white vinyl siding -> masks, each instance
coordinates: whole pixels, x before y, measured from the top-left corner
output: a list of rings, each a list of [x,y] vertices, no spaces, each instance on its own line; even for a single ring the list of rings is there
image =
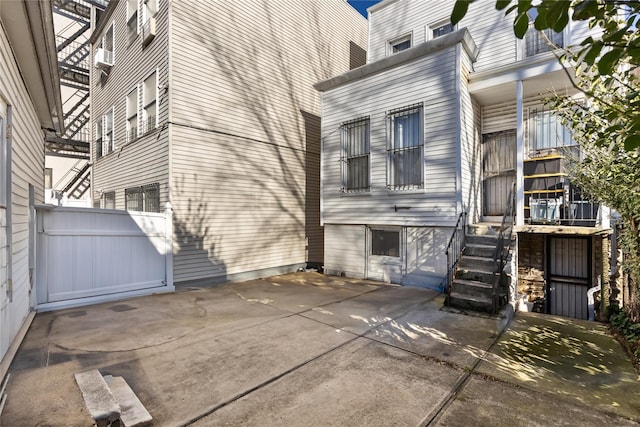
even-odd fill
[[[5,216],[9,210],[0,207],[0,234],[5,236],[4,240],[0,238],[0,275],[7,274],[9,266],[8,251],[11,251],[11,270],[12,288],[11,299],[3,302],[0,312],[0,360],[4,358],[9,346],[26,320],[30,311],[32,290],[30,280],[29,251],[29,185],[35,189],[35,203],[44,203],[44,137],[39,120],[29,93],[21,74],[4,28],[0,25],[0,97],[0,102],[5,102],[5,127],[8,123],[8,115],[11,110],[11,164],[10,169],[1,164],[2,172],[8,174],[11,196],[6,193],[3,197],[11,200],[10,217]],[[7,298],[6,276],[1,290]],[[6,237],[7,224],[11,221],[11,235]],[[5,375],[5,370],[0,375]]]
[[[365,226],[361,225],[343,225],[325,224],[325,272],[329,274],[343,274],[348,277],[361,278],[365,278],[365,265],[367,254],[367,249],[366,236],[367,230]]]
[[[92,197],[96,200],[100,199],[100,190],[115,191],[115,209],[125,209],[125,189],[150,183],[159,183],[160,205],[163,208],[168,199],[169,166],[168,143],[168,132],[154,131],[143,136],[139,131],[137,140],[128,142],[128,120],[132,111],[127,109],[127,96],[134,88],[139,87],[138,130],[142,131],[142,82],[155,71],[157,81],[156,86],[168,81],[168,1],[159,0],[159,9],[156,18],[157,34],[152,43],[143,49],[140,36],[131,44],[128,39],[127,26],[127,5],[125,1],[117,4],[110,19],[116,22],[114,37],[114,45],[118,55],[118,61],[105,80],[101,82],[101,70],[91,67],[91,110],[101,115],[91,118],[96,124],[106,110],[114,106],[114,139],[117,155],[107,156],[94,163],[92,170]],[[156,122],[162,123],[168,120],[168,97],[157,97],[156,104]]]
[[[458,127],[457,122],[459,101],[456,96],[456,47],[451,47],[414,60],[397,67],[359,79],[326,91],[323,95],[323,222],[336,224],[373,223],[393,225],[448,225],[456,219],[456,184]],[[424,159],[424,187],[416,191],[389,191],[387,187],[388,144],[388,124],[387,113],[391,110],[420,103],[423,105]],[[370,116],[371,173],[371,191],[363,195],[346,196],[334,190],[340,186],[340,133],[336,131],[346,116]]]

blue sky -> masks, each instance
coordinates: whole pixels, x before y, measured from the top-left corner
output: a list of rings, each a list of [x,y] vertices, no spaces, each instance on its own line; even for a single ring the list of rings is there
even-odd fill
[[[381,0],[348,0],[348,3],[364,16],[366,18],[367,18],[367,14],[366,9],[371,6],[379,2]]]

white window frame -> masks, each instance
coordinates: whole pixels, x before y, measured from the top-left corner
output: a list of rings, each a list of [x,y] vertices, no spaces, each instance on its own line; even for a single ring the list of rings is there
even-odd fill
[[[342,191],[346,193],[353,193],[366,192],[370,191],[371,181],[371,154],[370,131],[370,116],[364,116],[356,119],[341,123],[341,175]],[[366,158],[366,186],[355,187],[349,183],[353,184],[353,178],[350,177],[350,173],[349,163],[351,159],[361,159]],[[351,132],[356,132],[364,126],[364,140],[358,139],[357,144],[362,146],[362,150],[356,149],[357,153],[354,153],[354,148],[352,142],[354,142],[354,136],[358,137]]]
[[[387,41],[387,56],[393,55],[405,50],[409,49],[414,46],[413,36],[413,32],[409,32],[398,37],[391,39]],[[409,47],[405,49],[398,51],[394,51],[394,47],[408,41],[409,43]]]
[[[139,105],[139,97],[140,93],[138,84],[127,94],[125,101],[126,107],[126,135],[127,143],[134,141],[138,138],[140,134]],[[135,94],[135,107],[133,112],[130,108],[129,98],[133,94]],[[131,131],[130,120],[134,118],[135,116],[135,125],[134,130],[135,134],[131,136]]]
[[[433,31],[448,24],[451,24],[451,21],[449,19],[445,19],[426,25],[425,28],[425,41],[429,41],[437,38],[433,36]],[[456,31],[458,28],[457,24],[452,26],[452,32]],[[440,37],[442,36],[437,36]]]
[[[425,153],[424,104],[421,102],[387,111],[386,115],[387,133],[387,189],[391,191],[415,191],[424,189],[425,173]],[[420,183],[400,183],[396,182],[396,163],[395,158],[400,153],[411,153],[404,159],[410,164],[406,159],[413,155],[413,150],[419,154],[419,177]],[[404,138],[398,143],[396,140],[396,122],[397,118],[413,114],[417,112],[418,122],[418,144],[408,145],[406,144],[412,140],[410,137]],[[416,171],[412,172],[408,171],[408,175],[414,175]]]
[[[110,25],[105,32],[103,36],[99,47],[103,48],[106,52],[111,52],[111,64],[115,64],[115,21],[112,21]],[[109,51],[107,49],[107,41],[109,32],[111,32],[111,50]],[[104,58],[107,59],[109,58]]]
[[[524,60],[530,58],[535,58],[541,55],[552,55],[551,50],[537,53],[528,56],[526,50],[527,36],[525,32],[525,36],[521,39],[517,39],[517,56],[518,60]],[[572,24],[570,19],[568,23],[565,27],[561,33],[562,35],[563,45],[558,49],[561,49],[569,45],[569,37],[571,33],[571,28]],[[529,27],[527,33],[532,28],[534,24],[533,19],[530,17]]]
[[[403,259],[404,237],[403,227],[381,226],[368,226],[369,232],[369,240],[368,255],[371,257],[378,257],[381,259],[386,259],[390,261],[398,261]],[[398,234],[398,255],[396,256],[391,255],[375,254],[373,253],[374,241],[374,231],[385,232],[393,232]]]
[[[115,112],[115,108],[113,105],[102,117],[102,157],[114,151],[115,149],[114,126]],[[111,127],[110,130],[107,126],[108,122],[108,118],[107,118],[110,113],[111,115]]]
[[[159,113],[158,109],[159,105],[158,98],[159,98],[158,89],[158,78],[159,74],[157,68],[144,78],[142,82],[142,102],[141,106],[142,120],[141,136],[150,132],[151,132],[157,128],[158,124],[158,117]],[[149,119],[147,109],[153,102],[146,102],[146,81],[155,74],[154,95],[154,99],[153,104],[155,104],[155,116],[153,121],[152,126],[149,126]]]
[[[127,0],[127,28],[129,43],[132,43],[139,34],[140,30],[140,0]],[[136,19],[135,28],[135,33],[131,33],[132,26],[130,21],[135,12]],[[131,6],[134,2],[136,6],[135,11],[131,10]]]
[[[158,0],[142,0],[143,4],[142,11],[142,25],[146,24],[149,19],[153,18],[157,14],[158,10]]]

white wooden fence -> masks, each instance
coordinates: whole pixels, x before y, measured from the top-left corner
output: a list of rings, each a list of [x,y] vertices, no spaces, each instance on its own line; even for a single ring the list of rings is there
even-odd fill
[[[36,276],[37,310],[44,311],[107,301],[148,294],[173,291],[172,242],[172,217],[171,208],[168,203],[164,213],[136,212],[86,208],[37,206]]]

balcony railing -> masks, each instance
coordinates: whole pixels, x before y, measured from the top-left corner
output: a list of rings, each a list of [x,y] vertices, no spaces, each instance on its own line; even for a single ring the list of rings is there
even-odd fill
[[[582,195],[579,189],[569,183],[565,183],[559,188],[551,188],[547,191],[539,190],[532,194],[528,197],[529,215],[528,219],[530,224],[545,225],[557,225],[580,226],[592,227],[596,226],[599,219],[599,204],[588,200]]]

